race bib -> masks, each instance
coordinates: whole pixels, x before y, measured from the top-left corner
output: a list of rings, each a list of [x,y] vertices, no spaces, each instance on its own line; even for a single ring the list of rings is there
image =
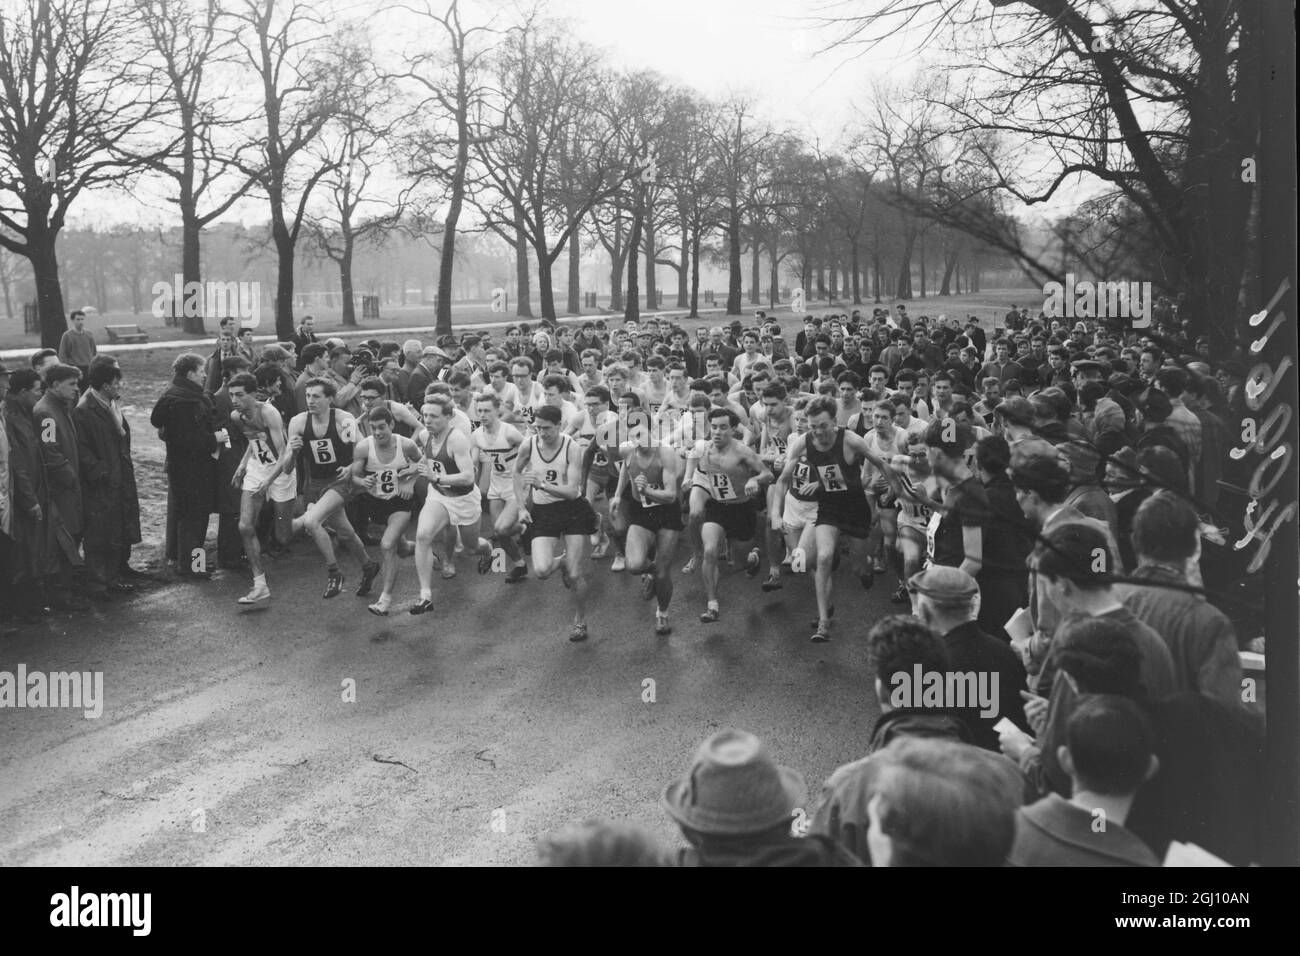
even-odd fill
[[[604,450],[602,449],[596,452],[593,458],[593,467],[603,467],[608,466],[609,460]]]
[[[823,465],[817,467],[820,482],[825,491],[829,493],[842,492],[847,490],[847,484],[839,464],[833,464]]]
[[[313,439],[310,444],[312,457],[316,464],[324,465],[329,464],[336,464],[337,460],[334,451],[333,442],[328,439]]]
[[[441,476],[445,474],[442,461],[435,458],[429,460],[430,467],[433,474]]]
[[[930,516],[927,526],[927,556],[930,561],[934,561],[937,533],[942,520],[942,512],[935,511]]]
[[[392,498],[396,493],[397,489],[396,472],[392,469],[385,469],[378,473],[376,482],[377,496],[384,498]]]
[[[493,472],[497,474],[505,474],[507,470],[506,465],[506,459],[504,453],[495,452],[490,453],[492,461]]]
[[[275,464],[276,459],[272,451],[266,442],[261,438],[254,438],[252,441],[253,453],[258,463],[264,466],[269,466]]]
[[[661,502],[648,499],[644,494],[639,496],[639,500],[642,508],[650,508],[663,506]],[[664,487],[660,484],[652,483],[646,483],[646,490],[653,490],[662,491]]]
[[[724,472],[710,473],[712,496],[718,501],[733,500],[739,498],[730,476]]]

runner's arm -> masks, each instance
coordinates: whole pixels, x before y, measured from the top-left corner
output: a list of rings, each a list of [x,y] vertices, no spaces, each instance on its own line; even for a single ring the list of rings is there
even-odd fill
[[[437,476],[435,486],[462,489],[472,488],[474,482],[474,469],[469,447],[469,439],[459,432],[452,430],[448,436],[448,450],[454,458],[458,473]]]
[[[354,456],[350,471],[351,480],[353,485],[362,489],[369,489],[373,483],[373,476],[365,475],[365,468],[367,461],[367,449],[364,439],[354,447]]]
[[[609,502],[609,506],[611,510],[616,510],[621,502],[621,499],[629,484],[629,470],[627,467],[619,468],[619,475],[616,490]]]
[[[786,462],[775,483],[777,501],[783,501],[792,483],[795,468],[800,457],[804,453],[805,439],[801,434],[792,437],[787,447]]]

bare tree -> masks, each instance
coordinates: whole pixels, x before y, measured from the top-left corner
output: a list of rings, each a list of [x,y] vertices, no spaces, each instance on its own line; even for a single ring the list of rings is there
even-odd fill
[[[743,98],[735,98],[722,107],[719,125],[711,128],[709,134],[718,168],[724,208],[724,230],[727,242],[729,281],[727,304],[727,315],[740,315],[742,311],[742,274],[741,270],[742,224],[749,211],[747,203],[750,185],[756,175],[760,152],[770,137],[770,132],[759,125],[752,114],[752,104]]]
[[[240,152],[248,147],[247,143],[232,147],[218,138],[239,120],[221,111],[223,103],[228,103],[229,87],[218,88],[212,73],[228,61],[233,39],[218,28],[222,13],[217,0],[204,0],[197,4],[183,0],[134,0],[138,19],[144,25],[165,81],[168,105],[167,125],[177,140],[174,154],[160,158],[153,168],[175,181],[177,193],[173,199],[182,213],[181,272],[184,286],[201,281],[201,230],[227,212],[255,183],[255,175],[239,174],[224,184],[223,195],[215,196],[217,184],[236,168]],[[183,328],[189,333],[203,333],[205,316],[181,308],[184,289],[174,289],[174,315],[183,317]]]
[[[335,99],[356,63],[326,50],[324,20],[296,0],[277,6],[277,0],[241,0],[232,17],[236,23],[235,36],[260,84],[261,126],[256,142],[257,161],[238,163],[240,169],[253,178],[269,200],[271,215],[271,237],[279,259],[275,305],[276,335],[283,340],[293,335],[294,261],[298,240],[307,218],[307,206],[314,189],[327,174],[338,168],[338,158],[309,151],[336,110]]]
[[[71,207],[84,190],[126,182],[170,149],[170,143],[160,149],[148,146],[161,105],[139,47],[132,42],[131,20],[116,14],[106,0],[25,0],[16,16],[0,11],[0,228],[0,245],[29,261],[34,273],[43,347],[56,347],[67,326],[55,244]]]

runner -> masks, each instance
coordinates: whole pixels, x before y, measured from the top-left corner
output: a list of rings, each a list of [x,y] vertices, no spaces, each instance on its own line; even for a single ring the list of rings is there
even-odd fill
[[[513,477],[514,463],[524,437],[514,425],[501,421],[502,400],[489,388],[479,395],[475,403],[482,426],[472,434],[472,442],[479,455],[478,488],[486,500],[493,527],[492,540],[501,546],[512,563],[504,581],[509,584],[517,583],[527,577],[526,564],[516,536],[523,530],[518,519],[518,506],[515,496]]]
[[[720,617],[717,589],[719,556],[725,540],[730,547],[752,541],[756,536],[760,488],[774,480],[774,476],[753,450],[734,436],[741,420],[731,408],[713,407],[708,414],[711,438],[700,451],[700,461],[696,475],[697,487],[692,492],[691,521],[698,526],[703,556],[701,567],[706,592],[707,606],[700,619],[705,623],[715,623]],[[761,567],[761,556],[755,547],[749,554],[746,570],[752,578]]]
[[[818,510],[816,490],[804,491],[816,480],[808,460],[805,440],[804,449],[795,462],[790,489],[786,492],[782,508],[781,523],[792,571],[802,574],[816,558],[815,528]],[[800,396],[794,404],[792,442],[795,437],[806,436],[808,431],[807,408],[812,399],[808,396]]]
[[[404,437],[413,437],[421,425],[420,419],[408,405],[385,398],[387,390],[381,379],[372,377],[362,381],[360,385],[361,417],[355,421],[360,438],[370,435],[368,413],[378,407],[387,408],[394,417],[394,430],[397,435]]]
[[[611,499],[618,483],[618,467],[611,459],[610,446],[617,447],[619,428],[603,426],[617,422],[619,415],[610,411],[609,389],[598,385],[591,388],[584,396],[584,408],[580,417],[576,438],[583,453],[584,482],[585,496],[597,513],[600,529],[596,538],[592,541],[593,549],[591,557],[595,560],[605,557],[613,538],[616,550],[614,571],[622,570],[624,565],[623,551],[615,533]],[[602,499],[605,504],[597,506]]]
[[[761,461],[775,474],[780,474],[784,467],[790,437],[793,430],[793,416],[786,390],[780,383],[767,385],[761,394],[761,403],[752,411],[753,429],[751,436],[751,447],[755,448]],[[783,499],[774,482],[766,491],[767,521],[765,525],[766,547],[770,574],[762,586],[764,593],[782,589],[781,572],[783,551],[782,524]]]
[[[531,553],[534,575],[544,581],[558,568],[566,587],[573,592],[575,614],[569,641],[584,641],[589,637],[586,616],[588,581],[584,562],[588,536],[596,531],[595,513],[583,495],[581,457],[574,440],[561,433],[561,411],[557,406],[547,405],[538,409],[534,425],[536,433],[525,441],[516,460],[515,481],[516,498],[520,503],[520,517],[526,523],[531,523]],[[554,548],[562,537],[566,550],[561,561],[557,562]]]
[[[381,595],[367,610],[379,616],[389,616],[396,575],[397,548],[412,515],[421,502],[416,481],[420,474],[420,449],[411,439],[396,435],[393,429],[395,422],[392,412],[383,406],[372,409],[367,415],[371,434],[356,444],[351,471],[353,486],[366,493],[365,506],[370,521],[384,526],[381,542],[382,560]]]
[[[656,635],[665,636],[672,632],[667,613],[673,592],[671,564],[675,556],[678,535],[684,528],[678,497],[680,463],[676,450],[663,444],[653,445],[646,441],[629,441],[621,446],[620,452],[624,462],[611,506],[618,510],[625,496],[629,524],[626,535],[627,570],[631,573],[642,575],[642,592],[645,599],[656,598]]]
[[[307,410],[293,417],[289,423],[287,447],[278,467],[291,474],[297,458],[301,458],[306,477],[303,491],[307,508],[303,515],[292,520],[292,532],[307,531],[327,564],[327,587],[323,597],[329,599],[341,594],[344,582],[329,530],[333,530],[340,545],[354,553],[362,564],[362,578],[356,594],[366,596],[382,566],[372,559],[343,509],[355,494],[350,472],[359,425],[350,414],[332,406],[334,383],[315,377],[305,383]],[[362,384],[363,404],[374,391],[367,388],[375,380],[368,380]]]
[[[899,502],[889,483],[889,476],[868,462],[863,466],[863,478],[867,491],[867,498],[878,518],[867,547],[876,574],[885,573],[888,564],[896,565],[895,570],[901,575],[901,566],[897,566],[897,523]],[[907,433],[894,425],[893,405],[883,400],[872,411],[872,428],[864,437],[867,444],[880,459],[889,463],[897,456],[907,454]]]
[[[817,558],[815,569],[815,582],[819,617],[812,640],[819,643],[830,640],[832,573],[836,564],[840,534],[850,536],[850,557],[863,588],[868,590],[874,582],[874,571],[867,559],[867,540],[871,530],[872,515],[863,490],[860,463],[865,459],[885,474],[888,466],[861,437],[836,424],[836,401],[828,396],[820,396],[810,402],[808,408],[809,434],[792,442],[786,467],[779,480],[783,491],[790,486],[798,459],[805,454],[813,473],[818,501],[818,515],[815,527]],[[810,481],[802,490],[806,493],[814,490]]]
[[[458,533],[465,550],[479,554],[478,570],[481,575],[491,569],[492,543],[478,536],[482,512],[482,499],[475,485],[475,471],[470,439],[451,425],[454,404],[448,396],[432,395],[422,409],[427,437],[423,440],[424,474],[428,482],[427,494],[418,519],[415,557],[420,589],[419,600],[410,607],[410,614],[422,614],[432,609],[432,579],[434,564],[433,542],[445,528],[451,527]],[[457,573],[450,552],[442,561],[442,579],[450,579]]]
[[[232,424],[240,428],[249,443],[231,481],[242,490],[239,529],[253,578],[253,588],[237,602],[247,605],[270,599],[271,595],[263,568],[261,549],[257,534],[258,517],[267,498],[273,503],[276,517],[275,528],[276,541],[287,547],[291,528],[292,510],[297,491],[295,475],[281,473],[278,463],[286,444],[282,417],[272,404],[256,400],[258,381],[252,374],[242,373],[231,378],[227,388],[234,408],[231,413]],[[275,374],[276,369],[266,368],[266,372]]]

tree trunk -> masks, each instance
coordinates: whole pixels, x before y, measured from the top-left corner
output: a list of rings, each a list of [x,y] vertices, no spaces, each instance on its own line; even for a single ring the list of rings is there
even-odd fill
[[[581,314],[580,293],[580,244],[577,228],[571,233],[568,245],[568,288],[566,314],[573,315]]]
[[[761,301],[761,266],[760,261],[761,247],[756,232],[751,241],[751,267],[750,304],[758,305]]]
[[[173,316],[181,316],[182,327],[187,334],[205,334],[205,317],[202,313],[196,316],[186,316],[183,308],[184,288],[192,282],[201,284],[201,228],[195,210],[182,204],[182,272],[183,284],[182,288],[173,290],[174,299],[173,304]]]
[[[832,263],[829,269],[828,302],[833,302],[837,296],[838,292],[838,264]]]
[[[544,250],[535,246],[534,251],[538,261],[538,270],[540,305],[542,317],[552,321],[556,321],[552,281],[552,261],[547,256]]]
[[[43,230],[30,235],[28,244],[33,254],[28,258],[32,266],[36,288],[38,312],[41,329],[41,348],[57,348],[63,334],[67,328],[63,296],[59,279],[55,242],[56,234]]]
[[[516,317],[533,318],[530,302],[531,296],[528,257],[528,244],[525,236],[521,215],[516,211],[515,216],[515,223],[516,243],[515,241],[517,294]]]
[[[645,224],[645,254],[646,258],[645,267],[647,311],[655,311],[657,307],[657,293],[655,253],[655,229],[652,215],[647,214]]]
[[[738,203],[733,196],[729,209],[727,232],[729,248],[728,253],[729,282],[726,315],[742,315],[741,231],[740,212]]]
[[[818,300],[824,299],[826,296],[827,285],[826,287],[825,267],[819,263],[816,272],[816,291]]]
[[[698,318],[699,288],[700,279],[699,268],[701,230],[695,228],[691,237],[691,247],[690,264],[691,268],[690,287],[689,318]]]
[[[636,203],[633,211],[631,232],[627,244],[626,282],[624,315],[625,319],[639,320],[640,314],[638,264],[645,212],[644,201],[644,186],[637,186]]]
[[[941,286],[939,292],[939,296],[947,296],[951,295],[951,281],[954,274],[958,258],[958,253],[954,252],[950,252],[945,258],[945,270],[941,282]]]
[[[454,180],[451,201],[443,227],[443,237],[439,257],[439,271],[437,301],[435,320],[435,334],[440,336],[452,333],[451,305],[456,235],[459,217],[462,207],[464,187],[462,178],[459,190]]]
[[[919,298],[923,299],[926,298],[926,256],[924,234],[919,237],[919,241],[920,293]]]
[[[354,237],[350,234],[350,230],[346,230],[344,234],[344,247],[338,263],[340,275],[340,287],[342,299],[342,324],[346,327],[357,327],[353,291],[353,277]]]
[[[294,280],[295,247],[289,232],[281,217],[275,215],[272,228],[273,238],[278,257],[277,288],[275,304],[275,318],[276,336],[278,341],[289,341],[294,333],[294,306],[293,302]]]
[[[690,244],[688,240],[689,234],[689,224],[684,221],[681,224],[680,268],[677,274],[677,297],[676,308],[686,308],[688,304],[688,284],[689,280],[688,271]]]
[[[779,263],[775,240],[770,244],[769,255],[769,307],[774,308],[780,302],[779,275]]]
[[[911,266],[915,240],[915,233],[907,229],[901,253],[899,270],[897,274],[897,283],[894,298],[909,300],[913,298],[913,294],[911,278]]]
[[[852,305],[861,305],[860,265],[859,260],[859,244],[857,239],[853,238],[850,242],[850,264],[852,279]]]

